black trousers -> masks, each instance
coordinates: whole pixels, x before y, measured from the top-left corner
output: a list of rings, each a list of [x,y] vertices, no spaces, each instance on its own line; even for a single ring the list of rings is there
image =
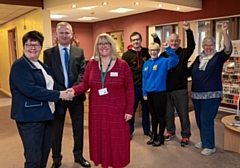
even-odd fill
[[[65,112],[68,108],[70,114],[72,125],[74,143],[73,152],[74,158],[77,159],[82,157],[83,149],[83,130],[84,124],[83,126],[84,114],[84,107],[83,102],[77,104],[71,101],[64,103],[64,108]],[[62,144],[63,130],[65,121],[65,117],[66,113],[62,114],[54,114],[53,129],[53,133],[52,150],[52,154],[53,162],[56,163],[61,162],[62,158],[61,150],[62,148]]]
[[[51,147],[52,129],[52,121],[44,121],[40,122],[16,122],[19,133],[23,144],[24,150],[25,161],[24,168],[46,168],[47,162]]]
[[[164,92],[159,92],[155,93],[151,92],[147,93],[148,95],[147,105],[151,115],[152,125],[152,129],[153,135],[157,136],[157,130],[159,124],[159,136],[162,137],[163,137],[164,132],[166,124],[165,113],[166,115],[166,108],[167,98],[167,94],[164,90]]]

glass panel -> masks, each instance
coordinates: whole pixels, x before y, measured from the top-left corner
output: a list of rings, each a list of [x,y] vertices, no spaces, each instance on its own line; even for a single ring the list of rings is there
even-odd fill
[[[159,38],[160,36],[161,43],[167,42],[168,39],[171,34],[174,33],[178,34],[178,25],[174,25],[176,24],[173,25],[169,25],[156,27],[156,30],[155,31],[158,36]],[[166,49],[162,48],[161,47],[161,51],[163,51]]]
[[[161,39],[162,33],[162,32],[161,28],[157,28],[155,31],[159,38]]]
[[[162,41],[165,42],[167,41],[169,36],[170,36],[171,33],[172,35],[172,26],[163,26],[163,37]]]
[[[215,35],[216,39],[215,38],[216,42],[216,50],[219,51],[223,49],[223,39],[222,30],[222,26],[223,22],[227,22],[228,25],[229,23],[229,21],[227,20],[222,20],[220,21],[216,21],[215,27],[216,33],[216,37]]]
[[[174,29],[176,31],[173,33],[178,34],[178,25],[174,25]]]
[[[206,36],[210,36],[210,21],[202,21],[198,22],[198,39],[197,37],[198,41],[197,43],[198,47],[198,54],[200,54],[202,50],[202,41]]]

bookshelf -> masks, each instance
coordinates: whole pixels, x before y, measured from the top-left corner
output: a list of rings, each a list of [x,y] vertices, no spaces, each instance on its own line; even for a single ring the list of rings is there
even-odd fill
[[[235,113],[237,114],[239,110],[240,88],[240,40],[235,40],[237,41],[233,41],[233,49],[231,57],[226,61],[223,67],[222,75],[223,93],[223,97],[219,110],[228,112]]]

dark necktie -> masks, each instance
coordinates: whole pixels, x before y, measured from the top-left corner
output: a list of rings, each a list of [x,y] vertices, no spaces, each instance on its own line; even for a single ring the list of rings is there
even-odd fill
[[[65,62],[65,66],[67,75],[66,79],[67,83],[67,87],[66,85],[67,89],[69,87],[69,83],[68,72],[69,62],[69,58],[68,49],[67,48],[63,48],[65,51],[64,56]]]

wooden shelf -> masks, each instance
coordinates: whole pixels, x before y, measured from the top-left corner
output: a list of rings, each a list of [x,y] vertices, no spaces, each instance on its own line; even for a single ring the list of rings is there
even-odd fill
[[[228,124],[228,122],[233,122],[235,121],[234,117],[236,116],[234,115],[230,115],[222,118],[222,120],[221,120],[224,125],[224,150],[233,151],[239,153],[240,153],[240,129],[238,129],[235,127]]]

